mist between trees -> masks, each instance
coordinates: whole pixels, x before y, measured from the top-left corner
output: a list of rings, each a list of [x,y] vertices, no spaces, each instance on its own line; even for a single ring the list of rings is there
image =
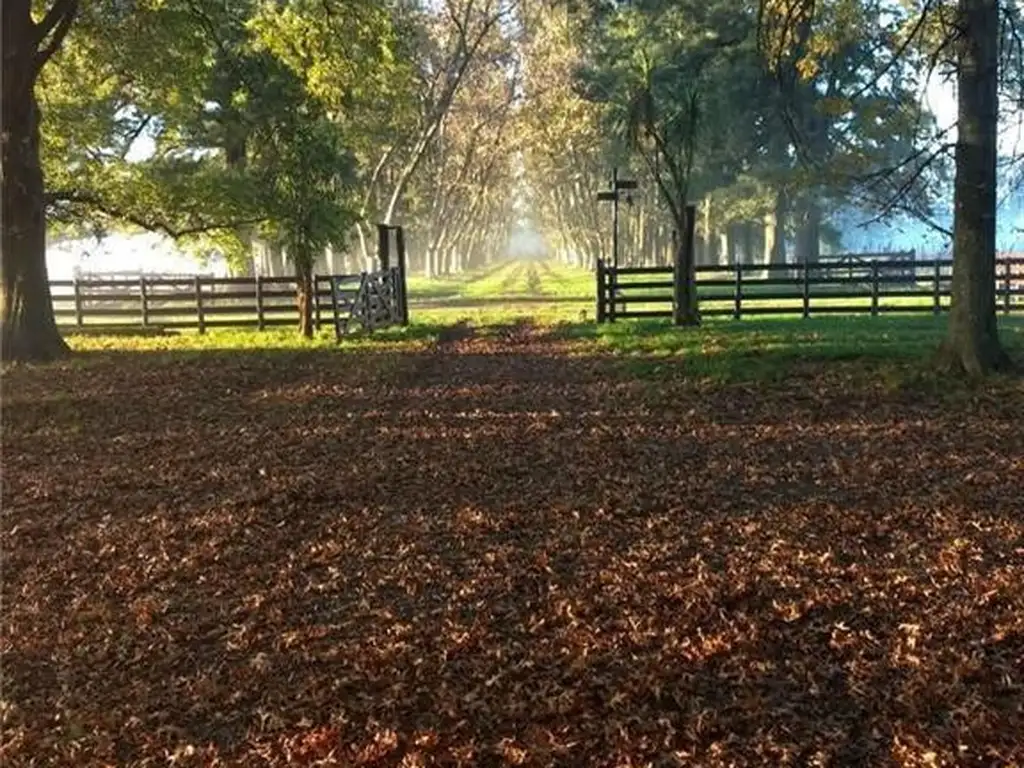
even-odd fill
[[[431,276],[479,267],[505,255],[509,242],[587,268],[608,253],[608,213],[594,200],[614,165],[638,179],[639,189],[624,217],[624,251],[637,263],[813,262],[842,245],[843,221],[907,217],[951,240],[956,274],[948,359],[954,367],[980,372],[1006,363],[995,331],[993,279],[998,162],[1002,188],[1014,188],[1016,158],[997,159],[998,96],[1008,103],[1022,94],[1018,5],[994,0],[633,0],[364,0],[283,2],[188,0],[80,4],[77,0],[8,0],[3,7],[3,344],[6,357],[48,358],[67,351],[52,320],[45,268],[45,238],[127,227],[167,233],[189,248],[224,252],[238,274],[290,270],[299,277],[300,300],[313,272],[355,272],[375,264],[375,223],[402,224],[408,233],[410,270]],[[957,121],[943,126],[929,110],[924,92],[936,79],[960,82]],[[684,254],[679,232],[687,205],[697,204],[696,248]],[[958,214],[952,231],[938,212],[954,208]]]

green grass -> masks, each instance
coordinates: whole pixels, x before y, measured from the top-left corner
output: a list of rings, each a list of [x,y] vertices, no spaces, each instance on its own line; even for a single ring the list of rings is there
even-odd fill
[[[666,321],[632,321],[601,325],[563,324],[556,332],[626,360],[639,375],[682,371],[691,376],[731,380],[783,379],[805,369],[838,364],[842,368],[906,378],[927,370],[929,361],[945,336],[947,318],[927,316],[836,316],[823,318],[776,317],[753,320],[709,319],[699,328],[676,328]],[[1002,340],[1016,358],[1024,358],[1024,317],[1000,318]]]
[[[591,272],[551,262],[503,262],[489,267],[455,276],[433,278],[409,277],[408,291],[411,302],[438,300],[458,300],[481,299],[496,300],[521,298],[593,300],[595,293],[595,279]]]
[[[928,369],[927,363],[944,336],[947,319],[944,315],[836,315],[801,318],[801,299],[759,299],[759,286],[750,286],[744,308],[785,308],[794,314],[765,317],[707,317],[701,329],[676,329],[667,321],[621,321],[600,326],[594,324],[594,274],[557,263],[534,262],[503,262],[478,271],[445,278],[409,277],[412,326],[365,333],[357,332],[336,344],[329,311],[323,316],[324,327],[313,340],[301,339],[290,325],[258,332],[254,329],[209,329],[207,333],[184,332],[153,336],[106,335],[92,327],[87,335],[69,331],[72,348],[84,351],[130,350],[190,354],[214,350],[272,351],[302,353],[320,350],[415,350],[437,340],[444,329],[462,320],[480,330],[527,321],[548,328],[548,335],[567,345],[569,354],[611,356],[640,376],[676,375],[737,381],[781,379],[806,368],[859,369],[897,378]],[[1014,355],[1024,360],[1024,316],[1000,316],[1003,339]],[[704,286],[703,311],[732,310],[733,300],[722,296],[729,288]],[[881,307],[931,305],[931,298],[888,295],[880,301]],[[870,298],[816,298],[811,308],[838,305],[870,307]],[[630,302],[631,309],[654,308],[641,302]]]
[[[461,320],[473,326],[479,336],[489,336],[491,328],[527,321],[535,323],[562,355],[608,358],[638,378],[678,377],[725,382],[779,381],[794,376],[834,373],[857,379],[876,377],[900,387],[921,380],[936,383],[929,362],[944,336],[947,318],[927,316],[847,316],[820,318],[780,317],[753,320],[709,319],[700,328],[676,328],[666,321],[629,321],[600,325],[580,320],[554,307],[538,313],[538,307],[518,308],[514,306],[468,310],[446,308],[416,311],[411,326],[350,335],[338,344],[331,329],[324,329],[312,340],[303,339],[291,327],[260,331],[244,329],[215,329],[202,334],[192,332],[154,336],[69,335],[70,346],[80,352],[148,352],[190,357],[212,351],[295,354],[355,351],[416,351],[438,340],[444,329]],[[1001,318],[1002,340],[1017,359],[1024,360],[1024,317]]]

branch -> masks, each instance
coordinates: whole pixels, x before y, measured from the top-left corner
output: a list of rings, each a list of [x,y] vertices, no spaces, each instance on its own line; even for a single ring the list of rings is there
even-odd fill
[[[869,80],[849,98],[852,103],[864,95],[870,87],[877,85],[878,81],[891,70],[898,60],[902,57],[922,31],[927,20],[932,7],[936,0],[926,0],[919,17],[904,41],[898,46],[884,66]],[[940,49],[944,47],[945,43]]]
[[[34,56],[33,64],[37,74],[61,46],[77,14],[79,6],[79,0],[55,0],[44,18],[34,26],[36,34],[35,46],[39,48]],[[48,37],[50,42],[39,49]]]
[[[54,190],[45,194],[44,201],[47,207],[60,203],[68,203],[85,207],[110,218],[120,220],[137,226],[148,231],[161,232],[176,240],[189,236],[224,230],[230,230],[262,223],[267,217],[258,217],[219,222],[204,222],[183,227],[179,227],[162,220],[146,218],[103,201],[92,193],[80,190]]]

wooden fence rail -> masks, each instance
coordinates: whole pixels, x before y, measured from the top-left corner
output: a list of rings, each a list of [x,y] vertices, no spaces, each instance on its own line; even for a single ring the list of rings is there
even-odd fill
[[[952,263],[944,260],[891,260],[793,265],[737,264],[731,267],[697,266],[695,271],[702,316],[731,316],[735,318],[759,315],[877,314],[900,312],[940,314],[948,309],[952,282]],[[627,318],[667,318],[673,315],[673,267],[611,267],[599,259],[597,269],[597,320],[603,322]],[[997,308],[1003,313],[1024,312],[1024,258],[999,258],[996,267]]]
[[[298,325],[299,318],[296,300],[296,280],[291,277],[261,277],[225,278],[190,276],[177,278],[99,279],[57,280],[50,283],[54,312],[59,326],[94,329],[131,326],[198,330],[201,334],[211,327],[254,327],[261,330],[273,326]],[[408,316],[400,271],[393,267],[379,272],[314,277],[314,324],[318,330],[328,323],[341,335],[353,325],[369,330],[395,324],[406,324]]]

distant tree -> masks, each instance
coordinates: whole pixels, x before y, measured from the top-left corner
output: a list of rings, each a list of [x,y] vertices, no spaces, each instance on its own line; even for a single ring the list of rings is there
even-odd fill
[[[729,128],[736,115],[731,107],[739,101],[736,81],[744,85],[730,51],[748,38],[748,25],[742,10],[731,3],[673,2],[666,0],[619,9],[599,21],[592,51],[592,64],[581,71],[587,94],[604,105],[612,128],[640,158],[654,182],[677,233],[676,265],[688,276],[680,305],[676,309],[677,323],[699,324],[693,253],[684,241],[688,205],[735,176],[738,166]]]

